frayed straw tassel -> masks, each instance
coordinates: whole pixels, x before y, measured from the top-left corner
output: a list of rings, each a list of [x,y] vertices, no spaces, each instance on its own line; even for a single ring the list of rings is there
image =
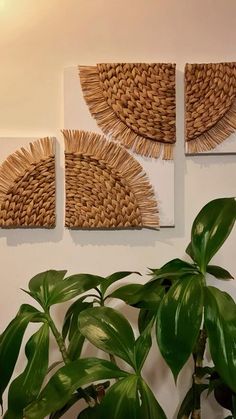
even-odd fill
[[[116,143],[107,140],[104,136],[92,132],[63,130],[65,142],[66,176],[66,226],[70,228],[122,228],[139,227],[159,228],[159,221],[157,205],[154,192],[147,176],[138,162],[122,147]]]
[[[121,142],[126,148],[131,149],[138,154],[148,157],[157,158],[161,156],[165,160],[173,160],[173,151],[174,143],[163,142],[152,139],[145,136],[142,136],[131,129],[122,121],[113,109],[108,103],[107,98],[105,97],[97,66],[79,66],[79,73],[80,81],[84,97],[92,116],[94,117],[98,125],[106,136],[112,136],[112,139]]]

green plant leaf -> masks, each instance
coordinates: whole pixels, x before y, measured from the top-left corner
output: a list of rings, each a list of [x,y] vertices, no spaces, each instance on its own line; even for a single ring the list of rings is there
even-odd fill
[[[208,265],[206,269],[206,273],[207,272],[215,277],[215,278],[223,280],[229,280],[234,279],[230,273],[225,269],[221,267],[214,265]]]
[[[101,404],[101,417],[105,417],[115,419],[121,419],[125,418],[134,419],[138,419],[139,417],[140,410],[138,392],[138,377],[135,375],[131,375],[121,380],[116,383],[108,390],[106,395]],[[145,415],[143,418],[148,419]]]
[[[144,330],[145,330],[149,323],[149,322],[155,318],[156,318],[157,312],[157,310],[154,310],[140,309],[138,320],[138,326],[140,335]]]
[[[66,404],[59,410],[50,414],[49,419],[59,419],[76,403],[81,399],[82,399],[82,396],[77,393],[73,394]]]
[[[57,284],[52,292],[48,301],[48,305],[51,306],[55,304],[67,301],[85,292],[98,286],[102,282],[103,278],[99,276],[88,274],[77,274],[69,277],[58,283]]]
[[[29,285],[30,295],[38,301],[43,308],[49,307],[48,302],[51,294],[55,288],[58,282],[62,282],[65,275],[67,271],[48,270],[48,271],[43,272],[36,275],[30,280]]]
[[[1,336],[0,343],[0,399],[2,405],[2,395],[10,380],[16,364],[18,357],[24,333],[30,321],[32,321],[36,317],[40,317],[41,313],[36,309],[30,305],[25,304],[20,307],[20,310],[16,316],[10,323]]]
[[[221,291],[214,287],[205,287],[205,326],[207,330],[209,341],[211,355],[217,371],[225,383],[236,393],[236,373],[235,375],[236,367],[236,305],[233,299],[226,293]]]
[[[184,276],[190,274],[199,273],[197,267],[191,264],[180,259],[176,258],[168,262],[160,268],[158,269],[152,269],[152,277],[151,281],[156,281],[164,279],[170,279],[174,278],[179,279]]]
[[[4,418],[7,419],[23,419],[23,409],[37,397],[39,393],[48,369],[49,334],[49,326],[45,323],[30,339],[27,344],[25,350],[28,361],[27,365],[23,373],[19,376],[11,383],[8,394],[8,410]]]
[[[104,379],[109,379],[114,378],[125,377],[129,374],[121,370],[111,362],[96,358],[85,358],[72,362],[58,370],[49,381],[45,388],[41,392],[37,400],[28,406],[26,408],[24,412],[26,419],[42,419],[49,414],[62,408],[70,399],[73,393],[80,387],[92,382]]]
[[[162,408],[159,404],[152,392],[151,390],[146,383],[142,378],[139,378],[139,388],[141,400],[141,404],[140,413],[139,419],[167,419],[167,418]]]
[[[157,285],[156,283],[149,282],[143,285],[141,284],[131,284],[123,286],[119,288],[109,295],[109,298],[117,298],[123,300],[125,303],[138,308],[157,309],[160,302],[164,295],[164,291],[163,287]]]
[[[190,355],[194,347],[200,328],[202,318],[203,304],[203,288],[201,275],[191,275],[179,280],[174,284],[165,296],[160,305],[157,317],[157,341],[161,352],[165,360],[171,369],[176,380],[178,374]]]
[[[71,361],[73,361],[77,359],[79,359],[83,346],[85,339],[83,335],[78,331],[78,332],[74,334],[69,344],[67,353]]]
[[[230,233],[234,225],[236,218],[236,202],[235,198],[219,198],[221,199],[216,199],[208,203],[198,214],[193,223],[191,235],[191,250],[194,260],[198,265],[201,271],[204,273],[209,262],[222,245]]]
[[[62,335],[63,339],[66,339],[67,335],[68,335],[69,342],[71,340],[75,332],[77,333],[79,331],[78,326],[78,317],[81,311],[82,311],[90,307],[92,307],[93,303],[89,302],[84,302],[85,297],[87,296],[83,296],[72,304],[67,311],[65,317],[62,330]]]
[[[93,307],[95,308],[90,308],[81,312],[79,316],[79,328],[81,333],[93,344],[100,349],[110,354],[116,355],[124,360],[132,366],[135,367],[134,362],[134,350],[135,340],[132,328],[124,316],[114,309],[107,307]]]
[[[135,352],[136,366],[139,371],[141,371],[141,370],[150,350],[150,349],[152,345],[152,336],[151,336],[154,320],[154,319],[149,322],[149,323],[145,329],[140,335],[138,339],[136,340],[135,345]]]
[[[103,280],[100,285],[100,289],[103,295],[104,296],[109,286],[118,281],[132,274],[142,275],[138,272],[126,271],[122,271],[120,272],[116,272],[105,278]]]

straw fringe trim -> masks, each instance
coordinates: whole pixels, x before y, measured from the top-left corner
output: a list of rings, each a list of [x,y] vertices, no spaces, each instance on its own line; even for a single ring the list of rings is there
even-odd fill
[[[55,143],[53,138],[46,137],[42,139],[37,140],[29,144],[29,150],[23,147],[7,157],[0,167],[0,207],[3,201],[9,190],[16,182],[20,178],[25,175],[26,172],[34,168],[34,165],[42,161],[44,161],[55,155]]]
[[[104,96],[101,88],[98,70],[96,66],[79,66],[79,75],[84,98],[92,115],[96,120],[99,126],[106,135],[110,135],[116,140],[121,142],[126,148],[131,149],[138,154],[148,157],[158,158],[162,155],[163,160],[173,160],[173,152],[174,144],[158,142],[137,134],[124,124],[124,122],[119,119],[114,111],[108,104]]]
[[[215,148],[220,144],[224,142],[231,134],[235,132],[236,128],[236,101],[235,99],[231,107],[219,121],[210,129],[199,136],[192,140],[186,140],[187,153],[199,153],[211,150]]]
[[[76,130],[62,130],[65,141],[65,153],[74,153],[89,156],[97,160],[105,162],[108,167],[116,170],[120,177],[125,179],[130,187],[130,189],[135,195],[142,217],[142,226],[159,229],[159,220],[157,204],[155,197],[154,191],[150,183],[146,174],[141,166],[124,148],[117,144],[107,140],[104,136],[96,133]]]

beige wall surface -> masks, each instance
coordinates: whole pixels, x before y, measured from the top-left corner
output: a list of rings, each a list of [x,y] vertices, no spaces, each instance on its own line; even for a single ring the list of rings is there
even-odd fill
[[[57,210],[57,228],[51,231],[25,230],[0,231],[1,277],[0,308],[0,332],[15,313],[19,304],[29,300],[18,288],[25,288],[30,277],[39,272],[51,268],[67,268],[70,273],[87,272],[105,275],[117,270],[139,270],[145,275],[148,267],[158,267],[173,257],[184,257],[184,250],[189,240],[191,224],[195,215],[206,202],[217,197],[234,196],[236,192],[235,178],[236,156],[216,156],[184,157],[183,90],[183,69],[186,62],[236,61],[236,0],[15,0],[0,0],[0,137],[35,137],[49,135],[56,136],[61,145],[58,149]],[[175,228],[158,231],[116,231],[104,232],[68,231],[63,228],[63,141],[59,130],[63,127],[63,69],[71,65],[113,62],[177,62],[177,138],[175,173]],[[176,409],[187,386],[191,371],[190,366],[184,369],[179,378],[177,389],[169,372],[154,348],[144,372],[169,418],[176,418]],[[236,228],[213,261],[227,268],[236,276],[235,246],[236,234]],[[224,413],[211,402],[202,419],[223,419]],[[220,287],[235,296],[236,290],[234,283],[217,283]],[[55,309],[56,316],[60,316],[60,311]],[[71,412],[66,418],[74,417]]]

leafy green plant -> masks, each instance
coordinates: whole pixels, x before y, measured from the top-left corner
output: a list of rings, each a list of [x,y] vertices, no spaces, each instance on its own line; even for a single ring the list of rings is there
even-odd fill
[[[110,291],[110,286],[128,276],[138,272],[117,272],[105,278],[88,274],[78,274],[66,277],[66,271],[52,270],[38,274],[30,280],[27,292],[41,308],[26,304],[22,305],[17,314],[0,337],[0,399],[9,384],[7,410],[4,415],[4,419],[42,419],[49,415],[51,419],[61,418],[80,398],[86,401],[87,407],[79,413],[78,419],[102,419],[106,417],[113,419],[165,419],[166,415],[142,375],[142,370],[152,344],[152,335],[155,330],[158,345],[162,355],[170,368],[175,380],[191,355],[194,361],[193,382],[179,410],[178,418],[200,418],[201,394],[204,390],[214,393],[217,401],[232,412],[231,418],[236,418],[236,304],[229,295],[212,286],[207,286],[207,272],[224,281],[233,278],[224,268],[208,264],[232,231],[236,216],[236,202],[234,198],[223,198],[211,202],[204,207],[193,223],[191,241],[186,251],[192,262],[175,259],[158,269],[150,269],[151,279],[145,284],[134,283],[120,286],[115,290]],[[128,320],[117,310],[109,306],[110,300],[118,298],[139,310],[138,326],[140,334],[136,336]],[[12,378],[21,348],[25,331],[30,323],[40,324],[25,346],[26,367],[18,377]],[[51,306],[74,299],[65,314],[63,325],[58,329],[51,315]],[[104,352],[108,359],[86,358],[81,355],[86,340]],[[60,352],[61,359],[49,366],[50,336],[54,337]],[[205,365],[204,356],[207,339],[215,367]],[[120,368],[119,359],[127,366]]]

